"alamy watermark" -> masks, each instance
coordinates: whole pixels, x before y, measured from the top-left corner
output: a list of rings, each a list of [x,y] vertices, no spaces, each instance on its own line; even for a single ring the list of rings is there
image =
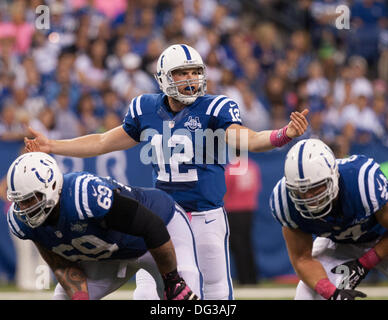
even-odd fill
[[[350,10],[348,6],[346,5],[338,5],[335,10],[336,16],[335,23],[335,27],[340,30],[345,29],[349,30],[350,28]]]
[[[338,285],[338,289],[349,289],[350,285],[349,277],[350,275],[350,269],[348,266],[344,265],[340,265],[336,267],[335,272],[336,274],[340,274],[342,275],[342,279],[340,283]]]
[[[38,266],[37,265],[35,272],[36,277],[35,282],[35,288],[38,290],[46,290],[50,289],[51,275],[51,270],[49,266],[47,265],[42,264]]]
[[[161,133],[154,129],[150,128],[143,131],[140,136],[140,141],[149,141],[141,148],[140,155],[140,161],[146,165],[153,164],[159,166],[158,175],[158,180],[163,181],[167,181],[182,182],[196,180],[197,171],[195,166],[218,164],[226,164],[229,162],[237,165],[231,169],[231,175],[242,175],[246,173],[248,168],[248,129],[242,129],[238,130],[230,129],[226,131],[223,129],[212,130],[208,128],[204,129],[199,127],[195,129],[192,127],[176,129],[172,135],[172,129],[174,125],[171,121],[163,121],[163,132]],[[180,172],[179,167],[182,164],[186,164],[189,168],[187,172]],[[167,172],[164,165],[170,165],[171,173]],[[189,165],[195,165],[191,169]]]
[[[35,25],[36,29],[41,30],[46,30],[50,29],[50,11],[49,6],[45,5],[40,5],[36,7],[35,12],[37,16],[35,20]]]

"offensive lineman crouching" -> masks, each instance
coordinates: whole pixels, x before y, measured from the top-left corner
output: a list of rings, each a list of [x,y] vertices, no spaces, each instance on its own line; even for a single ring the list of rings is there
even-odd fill
[[[371,269],[375,268],[388,277],[388,191],[388,182],[375,161],[362,155],[356,155],[343,159],[336,159],[331,149],[319,139],[308,139],[300,141],[291,148],[287,155],[285,163],[285,175],[274,188],[270,200],[271,209],[274,216],[281,224],[291,263],[301,280],[297,286],[295,299],[312,300],[324,299],[331,300],[353,300],[359,297],[367,297],[363,292],[355,290]]]
[[[20,155],[10,166],[7,176],[7,197],[13,202],[7,217],[10,229],[15,236],[33,241],[41,254],[53,271],[59,282],[55,290],[53,299],[69,299],[77,300],[100,299],[121,287],[142,267],[155,278],[159,297],[171,300],[195,300],[202,296],[201,275],[198,269],[192,233],[185,212],[162,190],[137,188],[123,185],[110,178],[102,178],[86,172],[71,173],[63,175],[52,157],[39,151]]]

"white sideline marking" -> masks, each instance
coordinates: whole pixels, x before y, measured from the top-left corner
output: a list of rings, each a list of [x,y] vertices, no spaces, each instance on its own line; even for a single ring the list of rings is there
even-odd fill
[[[235,299],[255,299],[259,300],[264,299],[293,299],[295,292],[295,288],[239,288],[234,290]],[[52,300],[53,291],[25,291],[23,292],[0,292],[0,300]],[[388,297],[388,287],[360,287],[360,290],[367,294],[369,298],[378,297]],[[133,290],[119,290],[112,293],[103,299],[107,300],[133,300]]]

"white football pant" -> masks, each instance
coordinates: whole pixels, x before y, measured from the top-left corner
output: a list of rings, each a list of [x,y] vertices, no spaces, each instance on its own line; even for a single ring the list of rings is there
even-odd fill
[[[80,264],[87,277],[89,296],[91,300],[95,300],[100,299],[115,291],[123,285],[140,269],[145,269],[152,280],[148,282],[148,289],[151,285],[151,299],[163,299],[164,289],[163,281],[156,264],[151,254],[148,252],[139,258],[124,260],[82,261]],[[178,205],[173,217],[167,226],[169,233],[175,249],[179,273],[184,279],[193,292],[199,297],[203,297],[202,286],[202,277],[199,271],[193,234],[186,214]],[[58,283],[55,289],[53,299],[56,300],[65,300],[69,298],[62,286]],[[134,292],[134,299],[139,299],[144,297],[142,292]]]
[[[191,224],[194,235],[198,257],[199,267],[203,277],[203,291],[205,300],[233,300],[233,289],[230,271],[229,240],[229,227],[226,213],[223,208],[218,208],[213,210],[198,212],[191,212],[192,219]],[[134,293],[134,299],[144,300],[149,299],[157,299],[155,288],[152,277],[143,270],[136,273],[136,289]]]
[[[376,241],[358,244],[346,244],[336,243],[327,238],[317,237],[313,244],[312,257],[320,261],[326,271],[329,279],[334,285],[339,286],[344,276],[343,274],[336,274],[331,272],[331,269],[345,262],[359,258],[376,244]],[[299,281],[296,291],[295,300],[324,300],[324,298],[308,286],[303,281]],[[378,264],[375,268],[387,276],[388,276],[388,260],[386,259]],[[361,287],[360,291],[362,291]]]

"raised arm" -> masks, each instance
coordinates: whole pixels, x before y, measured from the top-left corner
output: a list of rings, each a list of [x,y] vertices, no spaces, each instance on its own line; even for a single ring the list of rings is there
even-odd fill
[[[278,130],[266,130],[257,132],[238,124],[231,124],[226,131],[226,140],[229,145],[241,150],[248,150],[251,152],[261,152],[270,150],[278,146],[280,146],[288,142],[293,138],[299,137],[306,131],[308,124],[306,117],[308,113],[308,109],[305,109],[301,112],[293,112],[290,116],[291,120],[287,126]]]
[[[67,260],[51,251],[45,248],[38,243],[34,242],[44,260],[45,260],[52,270],[58,281],[60,283],[67,294],[72,300],[88,300],[89,298],[88,292],[87,279],[85,274],[81,268],[75,263]]]
[[[99,134],[91,134],[71,139],[61,140],[53,140],[48,138],[41,133],[29,127],[28,129],[30,133],[34,138],[32,139],[25,138],[26,151],[30,152],[33,151],[38,151],[68,156],[85,158],[86,157],[92,157],[107,153],[114,151],[129,149],[138,143],[130,137],[121,126],[119,126],[106,132]]]

